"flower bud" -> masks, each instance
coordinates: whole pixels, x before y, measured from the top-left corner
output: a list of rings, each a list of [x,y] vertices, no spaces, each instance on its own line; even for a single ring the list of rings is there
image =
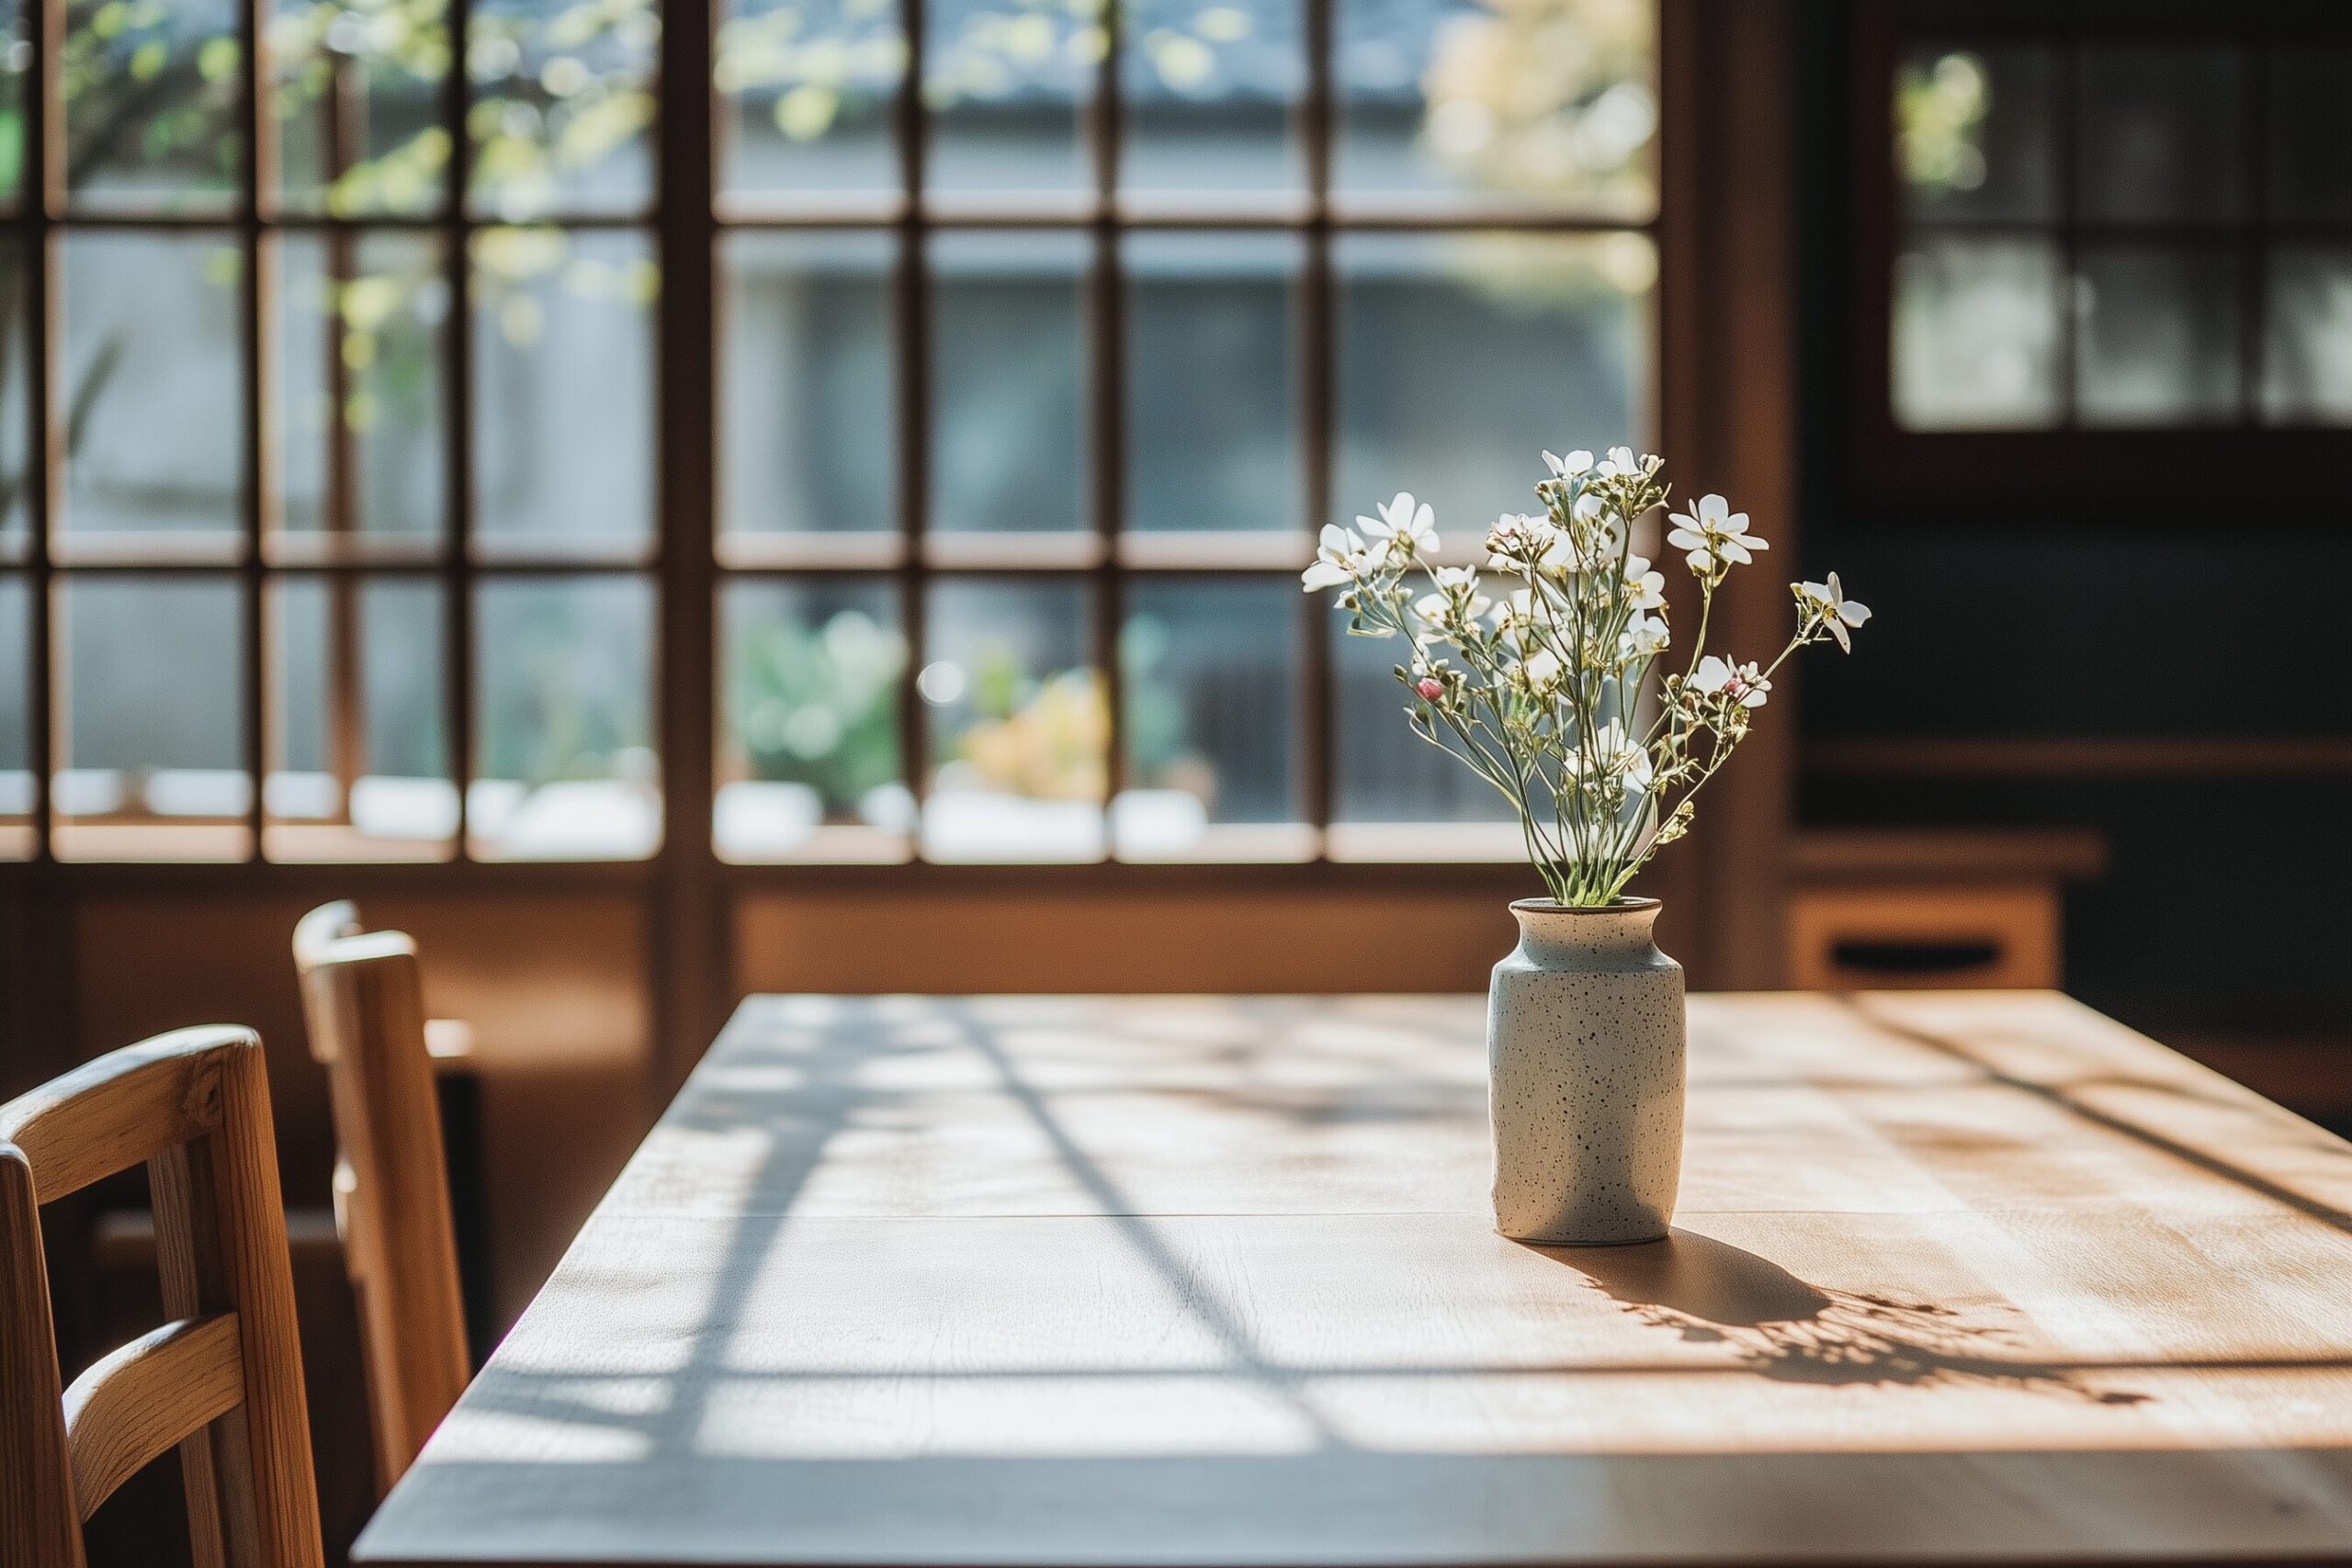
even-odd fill
[[[1429,701],[1435,702],[1443,695],[1444,690],[1442,683],[1434,677],[1425,676],[1417,682],[1413,688],[1420,696]]]

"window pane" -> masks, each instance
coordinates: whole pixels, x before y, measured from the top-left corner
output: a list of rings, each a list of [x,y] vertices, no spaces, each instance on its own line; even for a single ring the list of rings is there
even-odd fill
[[[1037,532],[1076,529],[1084,523],[1085,467],[1081,434],[1085,356],[1080,330],[1081,276],[1087,259],[1086,242],[1073,233],[954,233],[938,235],[930,252],[934,290],[931,524],[935,529]]]
[[[0,561],[20,559],[26,549],[30,520],[29,476],[29,317],[31,277],[24,245],[0,241]]]
[[[443,336],[450,293],[437,237],[379,231],[366,233],[287,233],[279,242],[278,320],[276,362],[280,423],[281,527],[295,538],[274,541],[279,550],[365,547],[413,554],[438,548],[447,494]]]
[[[652,187],[651,125],[655,110],[653,79],[662,29],[657,0],[476,0],[470,17],[467,67],[472,94],[467,126],[473,152],[469,203],[484,215],[508,220],[558,213],[636,211],[650,205]]]
[[[438,122],[441,93],[451,62],[445,0],[276,0],[266,36],[279,149],[278,193],[283,205],[297,211],[422,213],[440,210],[447,192],[451,138]]]
[[[1650,0],[1557,0],[1537,6],[1451,0],[1414,6],[1384,0],[1335,0],[1337,122],[1334,150],[1334,187],[1346,195],[1510,200],[1640,219],[1656,209],[1656,20]]]
[[[2352,217],[2352,158],[2346,157],[2344,107],[2352,100],[2352,47],[2301,44],[2270,51],[2266,88],[2270,110],[2268,153],[2271,209],[2275,216],[2291,220],[2341,220]]]
[[[2056,51],[2046,46],[2020,45],[1962,49],[1934,45],[1909,49],[1897,73],[1895,104],[1899,162],[1906,207],[1914,215],[1959,219],[2036,220],[2054,217]]]
[[[92,578],[67,574],[57,590],[62,745],[52,784],[59,856],[75,859],[242,859],[251,847],[244,820],[251,805],[251,778],[244,765],[246,721],[243,699],[243,592],[232,576],[153,578],[110,574]]]
[[[1062,205],[1092,187],[1093,178],[1080,136],[1080,111],[1091,98],[1091,85],[1107,40],[1098,17],[1102,0],[936,0],[927,7],[922,94],[930,113],[926,174],[929,190],[969,202],[1044,197]]]
[[[1442,858],[1451,853],[1484,854],[1498,846],[1506,853],[1521,845],[1513,809],[1499,793],[1463,763],[1442,753],[1410,731],[1404,713],[1410,700],[1392,671],[1409,651],[1402,638],[1373,638],[1347,635],[1345,616],[1335,611],[1329,624],[1333,644],[1333,818],[1340,824],[1509,824],[1497,832],[1377,836],[1333,832],[1334,853],[1358,849],[1369,858]]]
[[[2086,423],[2154,423],[2232,418],[2239,412],[2238,330],[2235,263],[2226,254],[2117,247],[2085,252],[2078,286],[2078,410]]]
[[[1333,248],[1340,289],[1336,511],[1363,513],[1402,490],[1433,504],[1440,529],[1479,537],[1500,512],[1530,509],[1542,451],[1641,442],[1648,423],[1651,339],[1648,294],[1657,270],[1654,249],[1643,236],[1417,235],[1340,235]]]
[[[724,319],[717,342],[721,361],[722,529],[731,533],[887,531],[896,528],[897,409],[890,303],[893,241],[881,233],[737,232],[725,236],[720,253]]]
[[[651,582],[634,577],[591,578],[490,581],[476,586],[475,780],[467,796],[469,842],[485,859],[632,859],[650,855],[661,835],[661,787],[652,703],[654,597]]]
[[[232,0],[66,0],[63,57],[59,62],[65,121],[65,181],[70,201],[81,208],[119,210],[228,210],[234,201],[243,141],[239,128],[242,53]]]
[[[2087,219],[2222,220],[2239,210],[2239,61],[2233,51],[2213,46],[2133,45],[2086,46],[2081,55],[2080,206]]]
[[[2271,260],[2267,297],[2269,314],[2264,360],[2263,408],[2267,418],[2279,423],[2352,423],[2352,247],[2281,249]]]
[[[915,816],[899,748],[899,691],[906,653],[893,585],[880,579],[815,580],[735,579],[725,585],[720,604],[722,661],[721,755],[714,828],[718,852],[729,861],[904,858]]]
[[[180,234],[74,231],[62,240],[63,379],[56,413],[67,449],[63,527],[71,535],[162,535],[224,555],[234,550],[242,535],[242,387],[239,282],[244,259],[233,234],[225,231]]]
[[[0,207],[13,208],[22,201],[26,184],[25,153],[25,107],[33,89],[31,27],[32,15],[23,0],[7,0],[0,6]]]
[[[1295,120],[1306,83],[1303,6],[1297,0],[1131,0],[1121,64],[1122,130],[1120,184],[1128,193],[1151,193],[1227,207],[1250,196],[1294,194],[1305,188],[1304,159]]]
[[[0,859],[23,859],[35,851],[28,819],[35,805],[29,728],[29,692],[32,671],[29,584],[22,575],[0,574]]]
[[[2063,413],[2058,363],[2061,312],[2058,251],[2052,242],[1929,234],[1916,237],[1896,264],[1892,349],[1894,413],[1899,425],[1917,430],[2051,426]]]
[[[716,39],[715,83],[720,96],[719,190],[728,196],[896,192],[902,186],[890,115],[905,66],[906,43],[900,14],[892,0],[729,0]]]
[[[424,579],[368,580],[346,576],[275,578],[269,599],[273,714],[270,770],[265,783],[266,852],[271,860],[439,859],[448,854],[458,828],[458,795],[448,770],[442,652],[444,631],[442,588]]]
[[[927,602],[926,644],[917,688],[926,706],[932,776],[922,813],[923,852],[938,861],[1060,861],[1098,859],[1102,854],[1108,716],[1101,678],[1087,660],[1090,585],[1081,578],[935,581]]]
[[[1304,259],[1304,245],[1291,235],[1136,233],[1123,241],[1127,289],[1126,526],[1139,530],[1295,530],[1301,500],[1295,369],[1294,291]]]
[[[647,537],[653,515],[653,315],[659,279],[648,236],[630,231],[493,229],[476,235],[472,254],[477,376],[474,402],[478,535],[489,550],[610,550]]]
[[[1311,850],[1311,836],[1296,826],[1298,589],[1287,574],[1278,578],[1193,579],[1148,577],[1130,580],[1119,649],[1123,697],[1125,779],[1111,813],[1115,852],[1125,859],[1293,858]]]

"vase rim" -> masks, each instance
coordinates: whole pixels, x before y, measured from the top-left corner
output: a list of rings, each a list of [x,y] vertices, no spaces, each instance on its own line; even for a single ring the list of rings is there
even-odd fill
[[[1524,898],[1512,901],[1510,907],[1513,911],[1575,916],[1610,915],[1657,909],[1662,907],[1662,901],[1655,897],[1620,897],[1607,904],[1596,906],[1566,905],[1548,897]]]

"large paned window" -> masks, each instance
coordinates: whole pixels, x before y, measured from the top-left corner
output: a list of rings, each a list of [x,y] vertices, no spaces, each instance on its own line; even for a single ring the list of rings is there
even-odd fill
[[[2352,199],[2339,107],[2352,90],[2352,15],[2345,7],[2266,0],[2228,6],[2132,0],[1908,0],[1862,10],[1858,179],[1860,305],[1859,374],[1853,387],[1863,465],[1898,492],[1908,479],[1951,499],[2036,494],[2071,506],[2106,473],[2159,494],[2181,478],[2180,450],[2239,456],[2295,484],[2335,465],[2324,455],[2352,420]]]
[[[1501,805],[1394,721],[1393,648],[1347,637],[1295,585],[1317,525],[1415,489],[1465,559],[1498,512],[1526,508],[1536,450],[1650,438],[1657,211],[1657,18],[1649,0],[68,0],[19,14],[0,79],[0,854],[74,860],[623,860],[714,853],[729,862],[1308,861],[1516,854]],[[698,169],[662,153],[663,36],[710,38],[711,158]],[[657,613],[684,538],[715,581],[711,652],[688,659]],[[660,700],[707,703],[716,755],[663,759]],[[664,835],[664,787],[713,791],[710,844]],[[710,377],[715,428],[681,432],[662,412],[681,374]],[[715,232],[705,279],[662,276],[681,232]],[[659,497],[709,495],[709,517],[663,518]]]

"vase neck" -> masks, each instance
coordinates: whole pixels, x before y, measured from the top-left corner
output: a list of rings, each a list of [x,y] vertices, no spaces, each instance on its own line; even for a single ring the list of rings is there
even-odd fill
[[[1547,899],[1517,901],[1510,907],[1521,931],[1521,950],[1536,964],[1600,957],[1637,958],[1655,950],[1654,927],[1661,907],[1656,899],[1627,899],[1606,907],[1586,908],[1561,906]]]

